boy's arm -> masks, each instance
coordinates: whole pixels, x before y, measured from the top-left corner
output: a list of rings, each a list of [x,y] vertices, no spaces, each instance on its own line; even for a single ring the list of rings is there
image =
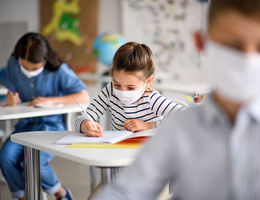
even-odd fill
[[[174,137],[171,131],[172,129],[171,124],[161,126],[161,127],[153,138],[145,145],[140,154],[137,158],[132,165],[126,168],[119,174],[118,178],[115,183],[106,187],[94,200],[103,200],[107,199],[112,200],[119,200],[123,199],[130,200],[147,200],[156,199],[162,190],[169,180],[174,180],[179,168],[178,164],[180,163],[178,159],[177,150],[177,146],[174,141]]]
[[[99,94],[90,104],[86,110],[89,115],[94,121],[98,121],[103,114],[104,114],[107,109],[109,105],[109,101],[111,94],[111,83],[109,83],[106,87],[102,89],[102,90]],[[85,120],[87,120],[87,118],[85,115],[81,115],[76,118],[75,125],[77,127],[75,127],[77,131],[80,131],[80,127],[82,122]]]

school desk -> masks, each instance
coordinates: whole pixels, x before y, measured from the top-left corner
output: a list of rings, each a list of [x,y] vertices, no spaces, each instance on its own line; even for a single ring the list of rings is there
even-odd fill
[[[47,132],[29,132],[19,133],[11,135],[11,141],[21,144],[25,146],[25,165],[26,187],[26,200],[36,200],[40,199],[41,184],[40,169],[40,155],[39,151],[44,151],[64,158],[70,160],[84,164],[89,166],[93,166],[101,168],[101,180],[102,184],[107,183],[113,182],[113,181],[118,170],[121,167],[129,165],[135,158],[139,150],[138,148],[94,148],[69,148],[63,145],[54,144],[57,140],[64,136],[73,133],[68,131],[52,132]]]
[[[210,87],[208,83],[206,82],[190,82],[172,81],[172,78],[169,77],[169,74],[165,73],[156,73],[154,82],[153,82],[155,89],[163,91],[177,92],[179,93],[192,94],[194,91],[199,94],[206,94],[210,92]],[[112,77],[110,76],[105,76],[101,74],[91,74],[83,73],[78,76],[83,80],[91,81],[95,81],[99,82],[103,85],[112,81]]]
[[[61,106],[63,107],[40,108],[30,107],[26,105],[29,103],[20,103],[22,104],[18,104],[15,106],[9,106],[2,108],[0,108],[0,121],[5,121],[5,126],[4,137],[11,133],[12,128],[11,125],[11,120],[24,118],[35,117],[46,116],[50,115],[63,114],[67,114],[67,118],[66,121],[68,122],[67,125],[68,130],[72,130],[72,126],[71,119],[73,117],[72,114],[77,112],[81,112],[81,111],[80,107],[76,104],[66,105]]]
[[[208,94],[210,91],[210,85],[207,83],[186,83],[169,81],[167,82],[162,82],[162,83],[158,85],[158,89],[162,91],[163,92],[171,92],[182,93],[186,95],[190,95],[193,94],[194,90],[197,94]]]

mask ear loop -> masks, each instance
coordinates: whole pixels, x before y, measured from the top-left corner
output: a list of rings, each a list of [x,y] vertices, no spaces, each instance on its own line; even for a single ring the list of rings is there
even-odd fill
[[[147,83],[147,79],[145,83],[146,86],[147,84],[147,88],[145,85],[144,91],[144,93],[147,92],[151,92],[153,90],[149,87],[151,86]]]

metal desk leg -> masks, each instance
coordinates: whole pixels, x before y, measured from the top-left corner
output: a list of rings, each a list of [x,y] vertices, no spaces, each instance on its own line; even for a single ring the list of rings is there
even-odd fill
[[[97,181],[97,179],[95,170],[96,169],[92,166],[89,167],[90,175],[90,185],[91,183],[90,187],[91,185],[90,191],[93,192],[98,184]]]
[[[102,187],[106,184],[110,184],[114,182],[117,174],[119,171],[120,167],[109,167],[111,168],[104,167],[97,167],[98,169],[100,168],[101,172],[101,183],[97,184],[96,175],[93,169],[95,168],[93,167],[91,167],[90,173],[93,173],[90,175],[94,177],[91,178],[91,193],[87,199],[87,200],[91,200]]]
[[[4,142],[6,138],[10,135],[12,130],[11,125],[11,120],[7,120],[6,119],[5,124],[4,133],[3,140]]]
[[[24,147],[25,163],[25,176],[26,196],[26,200],[40,200],[41,192],[41,183],[40,164],[40,151],[32,148],[26,147]]]
[[[119,171],[120,167],[112,167],[108,168],[101,168],[101,181],[102,185],[109,184],[113,183],[115,180],[116,176]]]

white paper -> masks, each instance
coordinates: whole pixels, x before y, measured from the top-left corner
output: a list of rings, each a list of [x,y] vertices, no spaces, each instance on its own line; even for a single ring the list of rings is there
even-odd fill
[[[56,140],[56,144],[66,144],[85,143],[111,143],[113,144],[123,140],[134,133],[130,132],[131,131],[103,131],[103,136],[101,137],[88,137],[81,133],[65,136],[60,139],[57,142]]]
[[[36,108],[60,108],[64,106],[63,104],[48,105],[45,104],[37,104],[33,106]]]
[[[151,129],[149,130],[143,131],[134,133],[129,131],[103,131],[103,136],[101,137],[88,137],[81,133],[73,133],[73,135],[68,135],[63,137],[55,142],[57,144],[78,144],[83,143],[81,144],[94,143],[109,143],[113,144],[124,140],[127,139],[139,137],[149,137],[154,135],[156,129]]]

